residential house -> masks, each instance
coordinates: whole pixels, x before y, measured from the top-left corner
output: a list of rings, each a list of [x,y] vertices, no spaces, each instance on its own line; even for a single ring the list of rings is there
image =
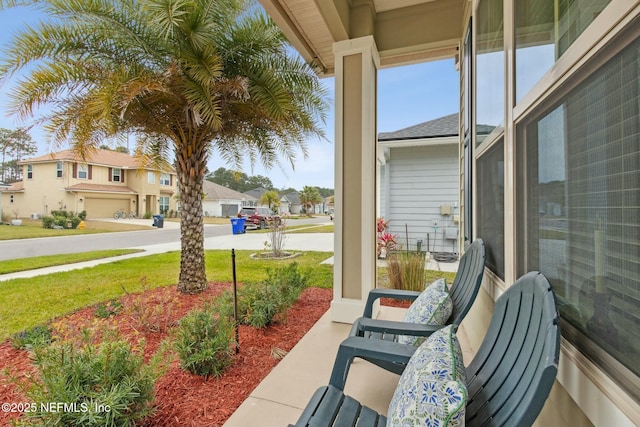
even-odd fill
[[[203,211],[205,216],[226,217],[236,216],[243,206],[248,206],[248,203],[256,203],[255,198],[228,188],[205,179],[203,183],[203,190],[204,194],[203,203]]]
[[[99,149],[83,160],[72,149],[19,161],[23,169],[23,181],[12,184],[10,188],[2,191],[2,205],[4,209],[17,210],[20,217],[49,215],[52,210],[86,211],[88,219],[112,217],[115,211],[121,209],[128,213],[132,212],[137,215],[165,213],[171,210],[177,210],[176,200],[177,186],[176,171],[169,166],[162,170],[141,167],[136,158],[125,153]]]
[[[398,235],[398,240],[405,248],[426,250],[430,252],[458,252],[459,222],[459,139],[459,114],[456,113],[391,132],[383,132],[378,135],[378,215],[389,221],[389,232]]]
[[[0,222],[2,222],[2,215],[1,215],[3,212],[2,205],[2,201],[1,192],[4,190],[6,190],[11,187],[10,186],[9,184],[5,184],[4,182],[0,181]]]
[[[283,195],[280,200],[281,203],[279,208],[279,212],[284,214],[284,213],[296,215],[301,213],[303,208],[300,200],[298,192],[290,192]]]
[[[254,207],[252,206],[264,206],[260,204],[260,200],[263,194],[268,191],[262,187],[257,188],[253,189],[243,193],[244,195],[248,196],[246,203],[242,206]]]
[[[577,0],[568,2],[523,0],[259,0],[299,53],[323,75],[335,77],[335,210],[334,297],[330,314],[334,321],[349,322],[361,315],[366,296],[376,283],[375,247],[377,130],[377,69],[447,58],[453,59],[460,74],[459,166],[461,251],[477,237],[483,238],[487,248],[487,267],[481,291],[463,325],[475,352],[485,334],[495,299],[523,273],[536,269],[548,276],[559,301],[563,339],[557,380],[536,423],[541,426],[640,426],[640,218],[638,214],[640,155],[640,8],[638,0]]]

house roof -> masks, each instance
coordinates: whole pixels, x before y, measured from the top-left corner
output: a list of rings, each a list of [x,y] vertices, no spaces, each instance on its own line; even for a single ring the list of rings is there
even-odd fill
[[[285,197],[290,204],[300,204],[299,192],[292,192],[284,195],[282,196]]]
[[[141,164],[138,158],[125,153],[111,150],[97,149],[95,152],[89,153],[85,160],[74,150],[69,149],[61,151],[27,159],[20,161],[19,164],[35,163],[45,163],[61,161],[80,162],[86,162],[91,164],[112,167],[116,167],[126,169],[141,169]],[[171,166],[167,165],[167,167],[162,169],[175,173],[175,171]]]
[[[73,185],[65,188],[66,191],[75,191],[98,192],[120,193],[129,194],[136,194],[136,192],[130,188],[125,186],[95,184],[81,183],[79,184]]]
[[[23,181],[18,181],[11,184],[8,184],[0,189],[0,191],[9,192],[20,192],[24,191],[24,185]]]
[[[247,195],[259,200],[263,194],[267,191],[266,189],[262,187],[258,187],[258,188],[253,189],[243,193],[245,195]]]
[[[458,136],[459,132],[459,114],[455,113],[432,120],[424,122],[392,132],[381,132],[378,136],[378,141],[404,140],[409,139],[437,138],[453,136]]]
[[[208,200],[233,199],[241,200],[244,199],[256,199],[252,196],[248,195],[245,193],[241,193],[205,179],[203,183],[203,190],[205,194],[205,199]]]

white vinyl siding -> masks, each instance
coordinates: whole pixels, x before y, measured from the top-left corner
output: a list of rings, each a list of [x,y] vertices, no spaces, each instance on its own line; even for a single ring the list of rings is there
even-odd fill
[[[415,249],[417,240],[423,240],[422,249],[427,250],[427,239],[430,244],[430,250],[434,252],[457,252],[457,242],[442,238],[446,228],[459,228],[453,220],[459,209],[453,207],[458,203],[459,192],[458,147],[454,144],[428,147],[412,147],[392,148],[390,159],[386,166],[388,176],[388,195],[381,194],[381,211],[385,213],[385,219],[390,221],[389,231],[398,235],[397,241],[405,248],[407,247],[407,230],[409,249]],[[445,204],[452,206],[452,215],[444,216],[440,215],[440,207]],[[433,223],[437,223],[437,236],[436,229]],[[383,206],[388,200],[389,206]]]

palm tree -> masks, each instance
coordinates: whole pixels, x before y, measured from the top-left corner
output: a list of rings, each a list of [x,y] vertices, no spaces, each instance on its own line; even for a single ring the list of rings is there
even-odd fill
[[[321,202],[322,198],[319,191],[317,187],[304,186],[302,190],[299,195],[300,201],[305,208],[307,215],[311,215],[313,206]]]
[[[12,112],[24,119],[31,117],[35,107],[46,106],[43,122],[54,146],[68,142],[80,155],[87,156],[106,139],[129,131],[142,136],[135,151],[143,164],[159,164],[174,157],[181,203],[181,259],[178,289],[186,293],[196,293],[206,288],[202,210],[202,183],[209,157],[215,154],[240,169],[244,157],[270,168],[284,158],[293,166],[298,152],[307,155],[305,140],[310,136],[323,136],[321,125],[328,107],[326,93],[312,69],[293,54],[280,30],[252,0],[100,0],[84,1],[46,0],[0,0],[3,8],[34,4],[45,12],[48,19],[19,33],[4,51],[0,71],[0,78],[6,79],[18,71],[26,74],[12,95]]]

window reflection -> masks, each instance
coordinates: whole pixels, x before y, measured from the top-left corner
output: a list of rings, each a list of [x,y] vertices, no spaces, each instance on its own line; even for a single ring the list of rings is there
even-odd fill
[[[611,0],[559,0],[555,1],[543,0],[522,0],[514,3],[515,11],[516,57],[516,103],[520,101],[525,95],[566,51],[608,4]]]
[[[504,65],[504,29],[503,6],[502,0],[481,0],[476,15],[477,19],[476,50],[476,145],[481,144],[487,136],[497,127],[504,123],[504,88],[505,82]]]
[[[636,40],[629,46],[564,96],[559,104],[526,123],[521,143],[527,148],[519,156],[520,168],[524,168],[526,178],[519,183],[519,217],[527,220],[517,226],[525,242],[519,250],[519,271],[540,270],[549,278],[556,294],[564,325],[563,333],[570,341],[595,361],[636,397],[640,396],[640,334],[640,175],[640,41]]]

